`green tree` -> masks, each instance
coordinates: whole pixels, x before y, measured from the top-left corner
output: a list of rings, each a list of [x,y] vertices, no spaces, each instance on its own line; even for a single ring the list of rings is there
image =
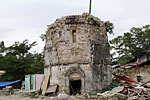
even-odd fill
[[[24,76],[28,74],[36,74],[43,73],[44,67],[43,69],[44,63],[44,58],[43,53],[38,53],[34,54],[30,53],[30,49],[37,44],[36,43],[36,42],[29,44],[28,40],[24,40],[24,41],[20,43],[21,42],[16,42],[12,45],[8,47],[6,47],[5,48],[4,43],[3,44],[2,42],[3,46],[0,46],[0,66],[1,70],[6,70],[6,74],[4,74],[2,79],[0,79],[4,81],[19,80],[24,80]]]
[[[46,38],[46,34],[41,34],[40,38],[41,38],[43,42]]]
[[[109,22],[111,21],[106,21],[105,24],[107,33],[115,35],[114,34],[113,30],[114,28],[114,27],[113,23]]]
[[[119,55],[115,58],[113,59],[118,63],[122,64],[126,63],[130,60],[140,55],[144,52],[144,53],[149,52],[150,48],[150,25],[146,25],[142,27],[134,27],[130,29],[130,32],[125,32],[123,36],[119,36],[115,38],[110,41],[111,49],[115,51],[116,52],[112,54],[116,54]]]
[[[42,74],[44,71],[44,66],[43,68],[44,64],[44,57],[43,53],[38,53],[34,54],[29,54],[28,56],[34,57],[32,58],[33,60],[28,70],[29,73],[30,71],[29,75],[30,73],[35,74]]]
[[[12,45],[8,47],[5,47],[4,51],[6,54],[10,54],[18,56],[25,56],[25,54],[29,53],[29,51],[33,46],[37,45],[36,42],[34,42],[30,44],[28,44],[29,42],[27,39],[25,40],[21,43],[18,41],[16,42]]]

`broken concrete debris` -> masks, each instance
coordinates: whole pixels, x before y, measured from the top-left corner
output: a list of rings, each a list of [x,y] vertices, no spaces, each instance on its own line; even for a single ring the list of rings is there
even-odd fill
[[[65,93],[59,93],[57,97],[58,100],[66,100],[70,97]]]
[[[130,79],[128,80],[133,80],[127,77],[126,78],[128,79],[124,79],[122,80],[124,81],[125,80],[125,82],[119,81],[121,82],[119,84],[122,86],[124,86],[124,89],[119,93],[121,93],[127,96],[129,100],[141,100],[139,99],[144,100],[149,100],[150,98],[150,88],[146,87],[146,83],[147,85],[150,81],[144,83],[136,82],[132,82],[127,80]],[[113,75],[116,77],[117,76],[118,79],[118,76],[119,75]],[[122,79],[122,78],[119,77],[120,79],[121,81]]]
[[[57,85],[55,85],[47,87],[46,91],[50,92],[51,93],[53,92],[57,94],[54,95],[49,96],[51,97],[47,96],[40,96],[39,92],[37,91],[24,91],[23,93],[23,91],[18,94],[24,96],[34,96],[36,98],[41,98],[47,100],[149,100],[150,98],[150,88],[147,87],[147,84],[149,84],[149,81],[148,81],[144,83],[136,82],[132,83],[134,82],[129,82],[122,80],[118,81],[120,82],[117,81],[119,85],[120,86],[116,87],[109,91],[107,91],[103,93],[92,94],[90,93],[84,93],[80,95],[74,95],[76,96],[66,94],[64,91],[62,92],[56,93],[56,92]],[[47,83],[49,80],[45,78],[46,83],[49,84]],[[17,92],[15,93],[13,94],[15,94],[19,93]],[[9,88],[11,87],[6,87]]]

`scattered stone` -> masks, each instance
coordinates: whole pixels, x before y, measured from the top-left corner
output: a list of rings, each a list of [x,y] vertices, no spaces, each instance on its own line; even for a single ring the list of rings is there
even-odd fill
[[[69,95],[68,97],[68,95],[64,93],[60,93],[59,95],[58,93],[57,99],[60,100],[68,100]]]
[[[120,86],[113,88],[111,91],[111,92],[118,93],[122,91],[123,91],[124,87],[125,86]]]

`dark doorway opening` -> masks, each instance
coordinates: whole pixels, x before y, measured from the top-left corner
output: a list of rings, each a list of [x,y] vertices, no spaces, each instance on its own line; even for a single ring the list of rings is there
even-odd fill
[[[81,84],[82,84],[81,80],[70,80],[70,95],[74,95],[81,94]]]

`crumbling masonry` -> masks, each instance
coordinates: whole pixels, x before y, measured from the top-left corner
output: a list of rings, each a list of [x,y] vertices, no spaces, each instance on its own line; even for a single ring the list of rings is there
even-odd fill
[[[109,51],[109,47],[107,35],[106,30],[105,23],[98,18],[93,16],[86,13],[82,14],[84,15],[74,15],[62,17],[61,19],[57,19],[53,24],[49,25],[46,34],[45,56],[45,69],[44,71],[45,75],[50,75],[50,85],[59,85],[59,90],[68,92],[70,94],[75,94],[79,93],[80,94],[86,92],[94,93],[100,91],[111,83],[111,67],[109,64],[110,59],[109,61],[110,56]]]

